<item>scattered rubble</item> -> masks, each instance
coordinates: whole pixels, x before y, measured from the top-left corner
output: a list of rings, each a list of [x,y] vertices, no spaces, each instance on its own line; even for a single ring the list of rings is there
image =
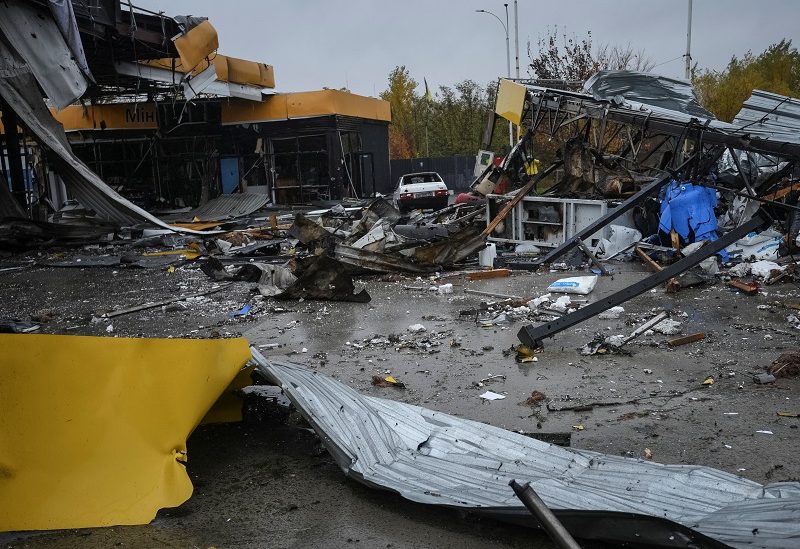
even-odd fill
[[[664,335],[676,335],[680,333],[682,329],[682,323],[678,321],[671,319],[666,319],[653,326],[652,329],[654,331],[660,333]]]
[[[768,368],[769,375],[770,374],[777,378],[790,378],[800,376],[800,351],[792,351],[781,354]]]

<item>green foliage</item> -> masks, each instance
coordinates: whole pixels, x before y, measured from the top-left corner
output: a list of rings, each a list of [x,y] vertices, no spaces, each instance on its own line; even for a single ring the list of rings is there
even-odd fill
[[[731,121],[754,89],[758,89],[784,95],[796,97],[800,96],[800,55],[790,40],[784,39],[770,46],[756,57],[750,51],[740,58],[734,56],[723,71],[695,70],[693,82],[701,104],[722,120]]]
[[[389,74],[389,86],[379,97],[390,102],[392,111],[392,122],[390,126],[390,158],[407,158],[431,156],[472,155],[477,153],[488,114],[494,107],[496,83],[483,86],[471,80],[466,80],[453,86],[440,86],[436,93],[430,93],[427,97],[423,90],[417,91],[418,85],[405,66],[398,66]],[[501,130],[506,126],[499,125],[495,133],[494,150],[502,150],[502,146],[508,142],[507,133]]]
[[[414,156],[417,148],[416,113],[419,98],[416,94],[417,82],[413,79],[405,66],[396,66],[389,75],[389,88],[380,94],[381,99],[388,101],[391,107],[392,121],[389,130],[390,157],[395,158],[410,158]]]

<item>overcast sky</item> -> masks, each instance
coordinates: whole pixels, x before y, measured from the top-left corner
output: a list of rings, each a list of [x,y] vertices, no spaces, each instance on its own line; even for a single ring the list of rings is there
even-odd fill
[[[475,12],[476,8],[495,12],[505,22],[504,2],[496,0],[173,0],[133,0],[135,5],[173,15],[206,15],[219,33],[220,53],[273,64],[278,91],[297,91],[346,87],[357,94],[376,95],[386,88],[388,72],[397,65],[407,65],[416,81],[427,80],[432,90],[470,78],[483,84],[506,74],[505,34],[499,22],[489,15]],[[595,44],[608,43],[642,48],[659,65],[653,72],[680,77],[684,75],[683,55],[686,45],[687,0],[519,0],[519,38],[521,75],[526,77],[527,43],[545,34],[548,27],[557,26],[580,36],[591,29]],[[694,0],[692,55],[701,67],[723,68],[732,55],[740,56],[751,49],[755,54],[783,38],[790,38],[800,47],[800,0]],[[509,5],[512,75],[514,71],[513,0]]]

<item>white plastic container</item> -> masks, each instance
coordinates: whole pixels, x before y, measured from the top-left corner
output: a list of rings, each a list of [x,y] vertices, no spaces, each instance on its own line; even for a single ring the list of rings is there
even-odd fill
[[[483,250],[479,251],[479,263],[480,267],[493,268],[494,264],[494,259],[497,257],[496,246],[494,243],[489,243]]]

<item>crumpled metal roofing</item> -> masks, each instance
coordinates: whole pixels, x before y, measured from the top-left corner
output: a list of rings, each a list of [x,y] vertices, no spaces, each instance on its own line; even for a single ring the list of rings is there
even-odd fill
[[[676,79],[660,75],[626,70],[603,70],[595,74],[584,83],[584,90],[598,100],[610,100],[629,99],[650,106],[683,113],[692,116],[707,119],[715,119],[714,115],[701,106],[689,81]]]
[[[21,63],[18,54],[7,46],[0,39],[0,95],[19,117],[21,121],[39,143],[53,153],[49,158],[55,166],[70,192],[81,204],[97,213],[98,217],[124,225],[130,225],[142,222],[178,232],[194,234],[210,234],[192,230],[172,227],[126,199],[109,186],[74,154],[68,142],[63,129],[48,110],[37,88],[33,75],[25,70],[3,72],[4,69]]]
[[[800,100],[760,90],[753,90],[752,94],[745,102],[742,108],[733,121],[733,125],[738,127],[738,131],[765,139],[795,143],[800,143]]]
[[[657,75],[630,71],[615,71],[605,70],[597,73],[586,81],[582,92],[572,92],[531,85],[526,86],[535,93],[551,91],[580,100],[592,99],[598,101],[610,102],[614,106],[635,111],[649,112],[652,117],[682,122],[696,119],[710,128],[736,135],[747,136],[779,142],[800,143],[800,100],[760,90],[754,90],[732,122],[728,123],[717,119],[699,104],[690,82]]]
[[[800,483],[776,483],[764,486],[728,473],[703,466],[669,465],[551,445],[510,431],[404,403],[362,395],[351,388],[323,374],[287,362],[267,361],[257,350],[251,349],[259,370],[279,386],[310,423],[345,473],[370,486],[391,490],[415,502],[461,508],[517,522],[527,513],[507,484],[512,479],[530,483],[557,515],[566,517],[583,516],[583,527],[572,533],[609,541],[636,539],[643,545],[675,547],[713,540],[736,547],[797,547],[800,542]],[[591,534],[605,518],[631,517],[642,519],[624,528],[606,528],[602,534]]]
[[[68,142],[62,126],[55,120],[46,105],[37,86],[37,82],[57,106],[64,106],[83,93],[87,84],[85,78],[77,64],[72,60],[70,50],[50,12],[41,11],[31,3],[16,0],[5,7],[0,22],[0,96],[20,118],[20,123],[27,128],[38,142],[54,154],[49,157],[70,192],[84,206],[93,210],[101,218],[127,226],[142,222],[179,232],[201,234],[197,231],[171,227],[123,197],[108,185],[75,156]]]
[[[10,47],[17,51],[24,60],[26,65],[25,69],[30,71],[51,101],[59,108],[69,105],[86,91],[88,82],[80,67],[76,62],[50,10],[45,10],[31,2],[20,0],[5,0],[0,19],[0,34]],[[8,64],[12,58],[4,55],[0,60],[0,64]]]
[[[235,194],[224,194],[211,200],[204,205],[182,215],[180,218],[186,221],[192,221],[195,217],[203,221],[222,221],[250,215],[261,208],[270,200],[268,194],[246,193],[237,193]]]

